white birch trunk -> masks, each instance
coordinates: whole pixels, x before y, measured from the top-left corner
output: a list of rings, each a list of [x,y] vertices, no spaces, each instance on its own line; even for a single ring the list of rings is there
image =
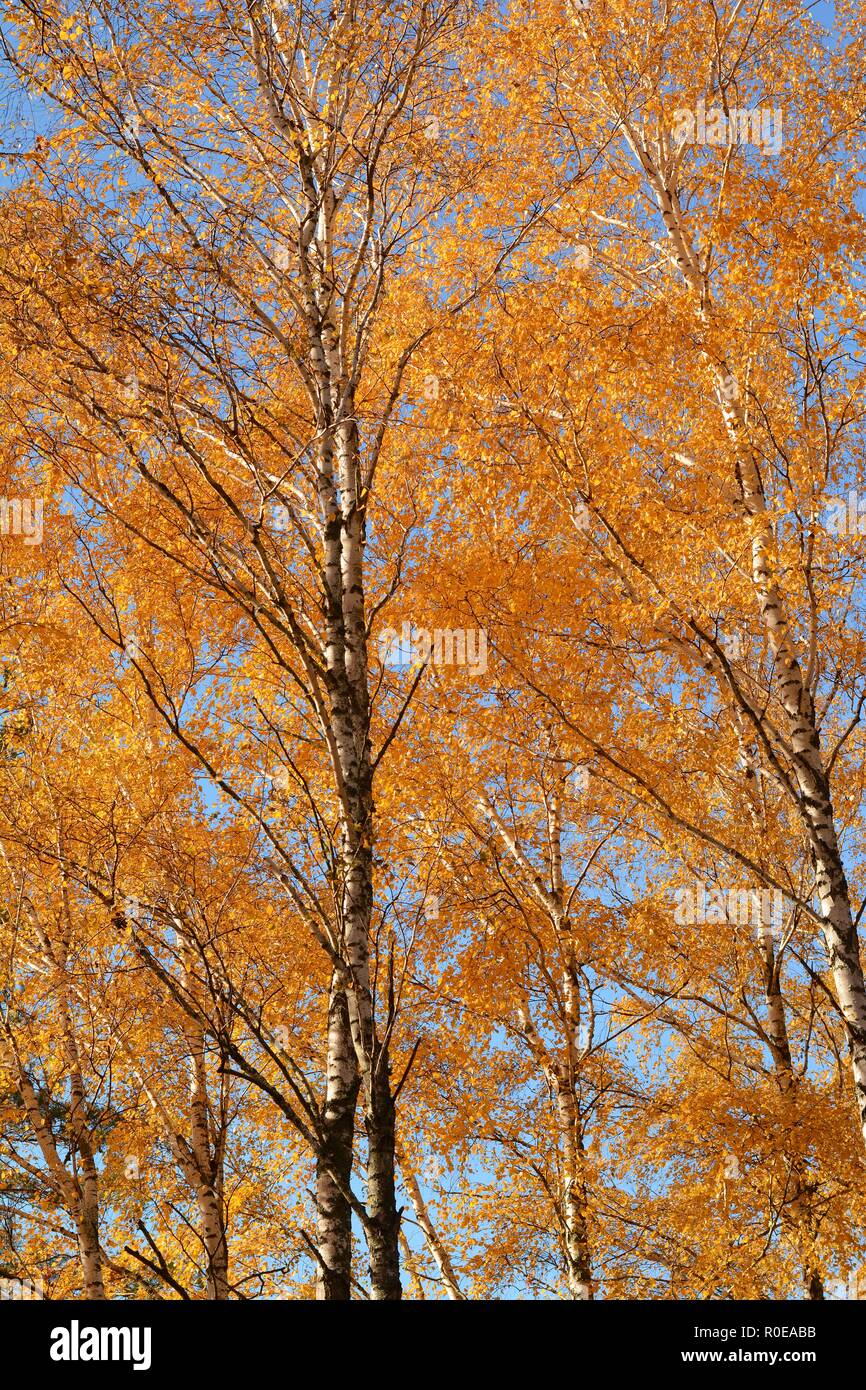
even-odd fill
[[[465,1297],[460,1289],[459,1283],[448,1253],[434,1226],[415,1175],[403,1151],[398,1146],[397,1155],[404,1182],[412,1204],[418,1224],[424,1236],[426,1244],[438,1268],[449,1299],[453,1301],[464,1301]]]
[[[317,1268],[316,1300],[347,1300],[351,1299],[352,1251],[351,1209],[346,1195],[352,1176],[354,1119],[358,1087],[358,1069],[350,1032],[347,1001],[341,974],[334,972],[330,989],[326,1093],[322,1121],[322,1145],[317,1160],[316,1185],[317,1241],[320,1262]]]
[[[592,1265],[588,1223],[588,1201],[584,1168],[583,1126],[577,1096],[579,1073],[578,1041],[580,1024],[580,1003],[576,956],[566,906],[562,867],[562,803],[558,786],[547,797],[547,826],[550,881],[547,885],[522,851],[515,836],[484,797],[478,801],[483,812],[491,818],[522,874],[527,888],[550,921],[563,957],[562,1000],[557,1002],[562,1034],[556,1057],[551,1057],[532,1021],[526,997],[517,1011],[523,1034],[547,1080],[555,1099],[561,1170],[559,1209],[568,1290],[572,1300],[591,1301],[593,1297]]]
[[[731,446],[751,549],[751,578],[774,660],[777,693],[787,720],[788,754],[799,791],[799,809],[815,867],[817,892],[823,915],[823,931],[838,1001],[846,1023],[861,1137],[866,1147],[866,991],[847,879],[840,851],[828,776],[821,749],[813,698],[803,675],[774,566],[775,537],[768,511],[758,457],[751,445],[739,385],[725,360],[710,360],[722,413]],[[652,188],[679,270],[696,297],[696,315],[703,329],[709,323],[709,285],[685,224],[683,210],[630,123],[625,121],[626,134]]]
[[[225,1301],[229,1296],[228,1250],[224,1204],[222,1198],[222,1147],[212,1143],[204,1029],[187,1013],[183,1017],[183,1029],[188,1049],[189,1081],[189,1153],[184,1152],[181,1167],[194,1195],[199,1214],[200,1231],[206,1257],[208,1299]],[[178,925],[177,936],[182,966],[182,984],[191,994],[195,991],[191,947]]]

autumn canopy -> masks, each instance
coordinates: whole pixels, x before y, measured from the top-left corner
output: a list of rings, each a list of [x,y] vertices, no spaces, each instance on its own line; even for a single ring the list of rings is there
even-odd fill
[[[8,0],[0,40],[0,1278],[51,1299],[810,1300],[866,1296],[866,993],[857,929],[866,896],[865,314],[866,10],[770,0]]]

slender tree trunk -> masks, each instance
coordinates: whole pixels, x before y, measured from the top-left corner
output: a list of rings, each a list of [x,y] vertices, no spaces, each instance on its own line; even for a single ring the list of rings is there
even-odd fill
[[[99,1235],[98,1175],[89,1144],[81,1154],[81,1177],[77,1181],[67,1170],[59,1155],[51,1128],[42,1113],[35,1088],[23,1065],[8,1027],[6,1034],[18,1076],[18,1083],[26,1112],[56,1192],[66,1205],[75,1227],[86,1299],[102,1300],[106,1298],[103,1279]]]
[[[398,1146],[396,1151],[404,1183],[412,1204],[418,1224],[424,1236],[429,1250],[439,1270],[449,1299],[453,1301],[463,1301],[464,1297],[448,1253],[434,1226],[415,1175],[404,1154]]]
[[[803,1287],[806,1300],[823,1300],[823,1280],[814,1256],[814,1221],[805,1169],[802,1159],[795,1155],[791,1159],[790,1172],[785,1175],[785,1189],[783,1193],[783,1212],[791,1226],[803,1260]],[[767,1032],[777,1081],[782,1094],[795,1103],[796,1079],[793,1070],[779,967],[771,936],[767,933],[763,942],[764,980],[767,1004]]]
[[[320,1261],[317,1273],[316,1300],[349,1300],[351,1296],[352,1252],[352,1210],[346,1195],[352,1179],[354,1120],[359,1084],[358,1068],[350,1030],[348,1005],[342,977],[335,971],[332,977],[329,998],[326,1098],[322,1116],[322,1144],[317,1159],[316,1184],[317,1242]]]
[[[359,495],[360,465],[352,396],[345,404],[346,418],[337,431],[337,455],[340,489],[340,609],[347,729],[338,728],[338,746],[344,752],[342,775],[351,816],[343,835],[344,890],[343,897],[344,943],[352,980],[348,1003],[361,1083],[368,1151],[368,1239],[370,1262],[371,1296],[375,1301],[401,1298],[399,1243],[400,1218],[396,1203],[395,1110],[392,1093],[388,1044],[378,1038],[370,977],[370,943],[373,902],[373,854],[374,832],[373,774],[371,761],[364,562],[364,521]]]
[[[839,1006],[846,1023],[861,1137],[866,1146],[866,990],[848,884],[840,851],[828,775],[822,753],[813,696],[804,677],[791,634],[784,599],[776,578],[773,560],[775,540],[758,458],[751,444],[739,384],[724,358],[706,351],[715,382],[720,406],[734,458],[736,476],[751,547],[751,576],[774,661],[777,692],[787,723],[787,750],[799,796],[799,811],[808,839],[823,918],[823,931]],[[634,127],[625,119],[626,136],[649,181],[681,273],[695,295],[697,321],[703,335],[711,324],[708,278],[693,245],[676,192],[669,189]]]
[[[70,1125],[73,1148],[79,1159],[78,1199],[74,1213],[86,1295],[87,1299],[102,1300],[106,1298],[103,1279],[99,1234],[99,1191],[98,1174],[87,1123],[84,1085],[78,1062],[78,1051],[71,1029],[71,1018],[65,997],[62,1004],[65,1043],[71,1066],[70,1079],[71,1102]]]
[[[68,994],[66,973],[70,938],[67,915],[59,963],[45,935],[41,938],[49,959],[57,970],[60,987],[60,1007],[64,1048],[69,1068],[70,1084],[70,1127],[73,1150],[79,1159],[78,1198],[74,1212],[86,1297],[93,1300],[104,1300],[106,1296],[104,1285],[99,1237],[99,1180],[87,1118],[86,1094]]]
[[[203,1027],[188,1016],[184,1016],[183,1028],[188,1048],[189,1076],[189,1147],[185,1146],[178,1136],[172,1136],[172,1144],[185,1177],[193,1191],[199,1214],[201,1237],[207,1261],[207,1296],[213,1300],[227,1300],[230,1295],[227,1234],[221,1181],[222,1143],[214,1143],[210,1114],[205,1036]],[[193,995],[196,991],[192,944],[178,919],[176,929],[184,988]]]
[[[328,704],[326,729],[341,812],[340,948],[346,965],[345,995],[362,1099],[368,1144],[368,1235],[373,1299],[399,1298],[399,1216],[396,1206],[394,1141],[395,1123],[387,1050],[378,1040],[370,976],[370,937],[372,913],[374,816],[365,600],[365,497],[362,492],[362,464],[355,400],[358,368],[349,344],[341,336],[345,320],[340,313],[341,290],[335,278],[335,219],[338,203],[331,170],[325,174],[301,138],[292,136],[306,204],[299,228],[297,264],[304,301],[311,394],[315,403],[316,491],[321,520],[321,572],[325,619],[324,666]],[[328,1209],[343,1225],[343,1233],[319,1231],[319,1238],[338,1240],[332,1256],[346,1269],[345,1219],[320,1163],[320,1220]],[[265,71],[259,66],[261,89],[274,105]],[[345,1109],[348,1092],[345,1087],[340,1109]],[[334,1060],[345,1051],[339,1040]]]
[[[813,698],[804,678],[789,629],[784,600],[775,577],[772,556],[774,538],[758,464],[746,434],[746,423],[737,383],[725,362],[716,368],[723,414],[737,461],[744,503],[751,534],[752,577],[774,658],[777,691],[788,722],[789,753],[798,790],[800,813],[807,833],[823,918],[823,932],[840,1007],[846,1022],[861,1133],[866,1145],[866,993],[857,931],[852,914],[849,887],[839,847],[828,775],[822,754]]]
[[[588,1301],[593,1297],[591,1262],[588,1232],[583,1133],[576,1091],[578,1076],[577,1041],[580,1023],[580,1001],[577,968],[571,936],[560,924],[559,936],[564,952],[563,990],[565,1006],[565,1041],[563,1062],[556,1070],[557,1109],[563,1148],[562,1204],[569,1292],[574,1300]],[[551,839],[553,887],[561,902],[562,898],[560,802],[557,795],[551,800]]]
[[[514,837],[489,802],[483,799],[479,803],[496,825],[503,840],[523,872],[540,906],[547,912],[563,956],[561,1025],[563,1035],[557,1058],[552,1060],[532,1021],[527,997],[517,1011],[526,1040],[546,1077],[555,1101],[560,1143],[562,1174],[560,1189],[559,1212],[569,1294],[574,1300],[589,1301],[593,1298],[591,1256],[587,1215],[588,1206],[584,1167],[583,1126],[577,1094],[580,1065],[578,1054],[581,1015],[579,978],[571,926],[565,906],[565,887],[562,868],[562,807],[561,784],[564,779],[562,773],[546,799],[550,880],[547,886],[523,853]]]
[[[377,1047],[375,1051],[370,1100],[365,1118],[368,1146],[368,1209],[370,1221],[369,1241],[371,1292],[373,1300],[394,1300],[402,1297],[399,1255],[400,1216],[396,1202],[395,1161],[395,1139],[396,1117],[391,1091],[389,1062],[386,1048]]]
[[[400,1240],[403,1266],[409,1273],[415,1301],[426,1301],[423,1285],[418,1268],[418,1263],[416,1255],[412,1250],[406,1238],[405,1232],[401,1227]]]
[[[562,1201],[568,1287],[571,1298],[580,1301],[590,1301],[593,1297],[591,1261],[586,1216],[586,1197],[583,1170],[583,1146],[578,1114],[573,1092],[561,1084],[557,1089],[557,1107],[562,1140],[563,1164]]]
[[[188,1032],[191,1048],[191,1085],[190,1128],[191,1148],[196,1170],[195,1196],[200,1218],[201,1233],[207,1260],[207,1290],[209,1299],[224,1300],[229,1298],[228,1252],[223,1205],[216,1187],[215,1158],[212,1149],[208,1111],[207,1082],[205,1067],[204,1034],[191,1025]]]
[[[99,1238],[99,1220],[97,1178],[94,1165],[93,1171],[86,1174],[81,1184],[82,1194],[76,1219],[77,1236],[86,1297],[89,1300],[106,1300],[106,1294],[104,1286]]]

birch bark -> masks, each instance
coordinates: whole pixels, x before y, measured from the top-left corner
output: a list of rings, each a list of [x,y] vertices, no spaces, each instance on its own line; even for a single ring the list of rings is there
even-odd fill
[[[823,916],[823,931],[837,996],[849,1040],[855,1100],[862,1139],[866,1147],[866,990],[848,882],[839,846],[836,819],[812,693],[804,677],[774,561],[775,537],[766,499],[759,456],[751,443],[741,388],[724,355],[705,350],[705,357],[716,388],[718,404],[727,432],[751,560],[751,580],[773,658],[775,689],[786,720],[786,752],[799,793],[798,807],[815,870],[817,892]],[[704,338],[713,325],[708,271],[694,246],[678,196],[627,116],[616,113],[654,196],[680,275],[693,294],[696,332]]]
[[[434,1226],[414,1172],[406,1157],[405,1152],[398,1146],[397,1155],[404,1182],[419,1226],[423,1234],[429,1250],[440,1272],[445,1289],[451,1301],[464,1301],[464,1297],[447,1250]]]
[[[189,1081],[189,1156],[185,1153],[182,1167],[193,1191],[199,1212],[200,1229],[206,1257],[208,1299],[226,1300],[229,1296],[228,1250],[223,1192],[222,1142],[212,1142],[205,1037],[204,1029],[190,1014],[184,1014],[183,1027],[188,1049]],[[182,964],[182,985],[194,998],[195,990],[191,943],[179,931],[178,940]]]
[[[327,1057],[327,1088],[321,1123],[322,1143],[317,1159],[316,1183],[317,1243],[320,1257],[316,1285],[316,1300],[349,1300],[351,1296],[352,1246],[351,1208],[345,1194],[352,1176],[354,1120],[359,1082],[357,1063],[351,1041],[347,1000],[341,974],[334,972],[330,988]]]
[[[98,1175],[92,1149],[88,1141],[80,1167],[80,1176],[69,1172],[59,1154],[52,1130],[42,1111],[36,1089],[21,1059],[11,1031],[5,1026],[5,1051],[14,1065],[24,1109],[43,1159],[52,1185],[72,1217],[76,1234],[85,1297],[89,1300],[102,1300],[106,1299],[99,1235],[99,1206]],[[80,1104],[82,1092],[76,1083],[76,1098],[72,1105]],[[80,1134],[80,1112],[76,1124]]]
[[[526,997],[522,1000],[517,1013],[525,1040],[545,1076],[555,1100],[561,1164],[559,1211],[569,1296],[576,1301],[591,1301],[594,1295],[588,1217],[588,1197],[585,1174],[584,1124],[577,1093],[580,1066],[579,1047],[581,1017],[578,968],[572,926],[568,914],[562,868],[562,803],[559,786],[554,786],[547,799],[547,826],[550,881],[549,887],[535,870],[514,835],[490,803],[483,798],[478,804],[492,821],[522,875],[527,888],[551,924],[562,960],[562,990],[556,1005],[561,1027],[556,1056],[552,1055],[534,1025]]]

